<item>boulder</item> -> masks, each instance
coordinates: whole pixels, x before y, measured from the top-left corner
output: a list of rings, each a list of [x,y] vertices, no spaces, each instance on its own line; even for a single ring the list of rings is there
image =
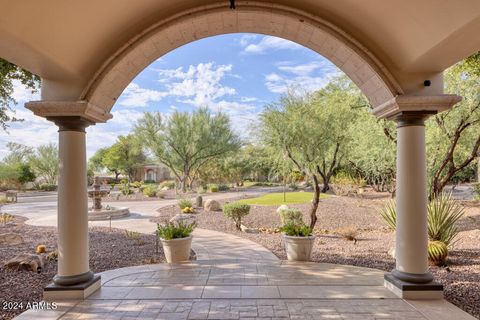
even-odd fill
[[[242,223],[241,228],[241,230],[242,232],[254,234],[259,233],[259,230],[256,228],[249,228],[245,226]]]
[[[177,214],[169,220],[169,222],[178,223],[180,222],[184,224],[185,225],[190,224],[196,222],[196,215],[194,214]]]
[[[31,271],[40,273],[42,270],[44,265],[43,263],[43,259],[40,255],[32,254],[20,254],[11,259],[6,262],[5,267],[20,270]]]
[[[211,199],[207,200],[206,200],[204,204],[204,210],[207,211],[217,211],[221,210],[221,207],[219,202],[215,200]]]
[[[5,246],[22,244],[24,241],[23,237],[19,234],[13,233],[3,233],[5,234],[0,234],[0,246]]]

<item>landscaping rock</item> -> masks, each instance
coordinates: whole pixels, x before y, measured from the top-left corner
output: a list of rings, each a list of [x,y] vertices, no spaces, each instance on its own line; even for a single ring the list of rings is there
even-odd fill
[[[241,231],[247,233],[253,233],[251,234],[259,233],[259,230],[256,228],[249,228],[243,225],[241,225]]]
[[[178,223],[180,222],[184,224],[190,224],[196,222],[196,215],[194,214],[177,214],[168,221],[170,222]]]
[[[43,258],[39,255],[33,254],[20,254],[9,260],[7,262],[5,265],[8,268],[15,268],[18,270],[31,271],[39,273],[41,272],[44,266],[43,262]]]
[[[473,229],[470,235],[471,238],[476,239],[480,239],[480,229],[475,229],[474,231]]]
[[[0,246],[5,246],[22,244],[24,241],[23,237],[19,234],[13,233],[3,233],[5,234],[0,234]]]
[[[217,211],[221,210],[221,207],[219,202],[215,200],[211,199],[207,200],[206,199],[204,206],[204,210],[209,211]]]

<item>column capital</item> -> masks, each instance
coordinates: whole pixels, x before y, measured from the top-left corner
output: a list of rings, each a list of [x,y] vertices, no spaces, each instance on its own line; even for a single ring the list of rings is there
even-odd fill
[[[59,131],[71,131],[84,132],[87,127],[91,125],[95,125],[95,123],[89,120],[79,116],[50,116],[45,118],[55,123],[59,127]]]
[[[397,117],[408,113],[423,114],[425,119],[432,115],[449,109],[463,98],[457,95],[420,96],[397,95],[397,96],[382,104],[372,110],[373,114],[379,118],[383,118],[393,120]]]
[[[25,108],[31,110],[35,115],[46,118],[67,117],[80,117],[92,123],[102,123],[112,118],[112,115],[107,111],[86,101],[54,101],[43,100],[39,101],[33,101],[25,103]]]

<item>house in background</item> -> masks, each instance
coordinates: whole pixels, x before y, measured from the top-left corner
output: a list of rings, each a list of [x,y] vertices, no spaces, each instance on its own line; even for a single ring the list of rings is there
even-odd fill
[[[171,180],[170,170],[163,166],[155,164],[144,164],[146,165],[139,166],[136,170],[134,177],[134,181],[155,181],[157,184],[166,180]]]

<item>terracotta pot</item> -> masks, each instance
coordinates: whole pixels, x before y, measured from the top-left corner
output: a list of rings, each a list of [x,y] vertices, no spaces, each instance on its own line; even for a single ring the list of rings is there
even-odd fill
[[[189,260],[191,249],[191,244],[193,236],[190,235],[189,237],[169,240],[161,239],[162,244],[165,256],[168,263],[174,263]]]
[[[314,243],[315,239],[315,236],[299,237],[301,236],[288,236],[284,234],[283,236],[284,238],[285,248],[287,255],[288,260],[293,261],[309,261]]]

